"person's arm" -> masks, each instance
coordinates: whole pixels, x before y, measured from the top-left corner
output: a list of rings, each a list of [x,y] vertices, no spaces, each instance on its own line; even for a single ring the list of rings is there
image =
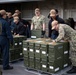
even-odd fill
[[[45,35],[46,25],[46,21],[45,17],[43,17],[42,24],[42,35]]]
[[[35,25],[31,24],[31,30],[33,30],[34,26]]]
[[[60,20],[58,22],[62,24],[65,24],[65,21],[61,18],[59,16],[58,20]]]
[[[64,30],[61,26],[59,29],[59,36],[54,40],[57,42],[63,39],[65,34]]]
[[[17,30],[16,26],[13,31],[13,34],[16,35]]]
[[[32,17],[31,26],[31,30],[33,30],[34,26],[33,18]]]
[[[11,29],[7,21],[5,24],[5,28],[7,36],[7,37],[11,42],[12,44],[13,40],[13,37],[11,31]]]
[[[24,35],[25,29],[26,29],[23,24],[22,26],[21,24],[20,29],[18,34],[20,35]]]
[[[46,29],[46,20],[44,16],[42,23],[43,25],[42,24],[43,28],[42,26],[44,32]]]

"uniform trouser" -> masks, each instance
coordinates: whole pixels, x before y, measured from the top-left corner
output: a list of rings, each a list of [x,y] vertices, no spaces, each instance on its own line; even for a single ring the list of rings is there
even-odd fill
[[[70,51],[70,58],[73,66],[76,66],[76,51]]]
[[[3,68],[4,68],[8,67],[9,63],[9,41],[6,37],[0,36],[0,45],[2,52],[3,64]]]
[[[76,66],[76,44],[75,43],[71,41],[70,44],[70,58],[73,66]]]

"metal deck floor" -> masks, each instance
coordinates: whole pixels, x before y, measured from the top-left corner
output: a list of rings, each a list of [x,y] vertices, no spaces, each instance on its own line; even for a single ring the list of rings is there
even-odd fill
[[[3,74],[1,75],[49,75],[47,74],[41,74],[35,71],[29,70],[26,69],[23,63],[23,61],[17,61],[19,62],[10,63],[10,65],[11,65],[15,68],[12,70],[2,70]],[[55,74],[51,74],[54,75],[76,75],[76,74],[66,74],[66,70],[67,71],[71,68],[69,67],[65,68],[64,70],[62,70]],[[2,65],[1,66],[2,68]]]

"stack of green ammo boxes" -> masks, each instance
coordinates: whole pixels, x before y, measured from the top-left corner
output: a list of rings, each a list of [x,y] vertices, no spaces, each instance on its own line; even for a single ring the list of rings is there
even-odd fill
[[[63,61],[62,63],[63,57],[63,44],[62,43],[58,43],[52,44],[53,43],[48,43],[49,47],[48,48],[48,67],[49,65],[48,69],[49,67],[48,71],[53,73],[57,72],[62,69]]]
[[[32,39],[24,41],[23,42],[23,47],[24,61],[24,65],[28,68],[38,70],[44,72],[51,73],[55,73],[59,71],[68,66],[69,58],[69,46],[68,42],[64,42],[54,43],[50,42],[46,39],[36,39],[30,40]]]
[[[40,47],[40,43],[35,43],[35,69],[37,70],[41,70],[41,54]]]
[[[9,58],[10,62],[13,61],[14,61],[23,57],[23,40],[26,40],[26,37],[24,36],[13,36],[13,45],[10,45],[10,50],[9,54],[10,60]]]

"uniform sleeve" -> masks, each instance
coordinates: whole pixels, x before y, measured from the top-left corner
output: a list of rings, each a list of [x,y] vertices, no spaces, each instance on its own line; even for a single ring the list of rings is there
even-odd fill
[[[46,19],[44,15],[42,20],[43,24],[46,24]]]
[[[8,23],[6,21],[5,26],[7,37],[12,43],[13,41],[13,37],[11,31],[11,29]]]
[[[60,23],[65,24],[65,22],[62,18],[60,22]]]
[[[25,27],[23,26],[21,26],[20,31],[18,34],[20,35],[24,35],[25,29]]]
[[[31,20],[31,25],[34,25],[34,16]]]
[[[64,34],[65,34],[64,30],[61,26],[59,29],[59,35],[56,40],[55,38],[56,43],[57,42],[63,39],[64,38]]]

